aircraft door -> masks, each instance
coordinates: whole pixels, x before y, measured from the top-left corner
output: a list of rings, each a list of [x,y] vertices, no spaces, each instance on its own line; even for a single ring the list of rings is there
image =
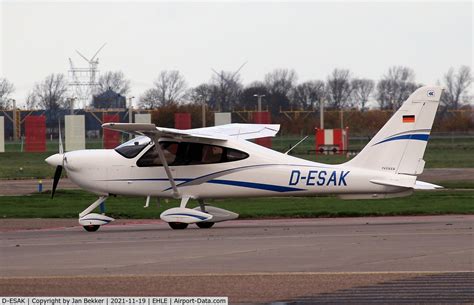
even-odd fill
[[[107,168],[107,184],[108,182],[107,188],[110,193],[119,194],[127,193],[128,189],[132,186],[131,173],[131,168],[128,164],[126,165],[113,165]]]

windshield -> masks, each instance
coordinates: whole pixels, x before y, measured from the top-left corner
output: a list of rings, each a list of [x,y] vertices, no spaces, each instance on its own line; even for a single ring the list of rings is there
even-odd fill
[[[133,158],[137,156],[151,141],[149,137],[143,136],[139,136],[116,147],[115,150],[117,152],[123,156],[127,158]]]

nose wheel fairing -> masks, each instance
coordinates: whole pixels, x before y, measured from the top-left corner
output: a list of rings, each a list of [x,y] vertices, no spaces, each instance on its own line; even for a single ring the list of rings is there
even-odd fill
[[[99,225],[97,226],[105,225],[115,220],[114,218],[106,216],[106,215],[94,213],[91,213],[79,218],[79,222],[82,226],[86,226]]]
[[[84,227],[85,231],[92,232],[97,231],[102,225],[106,225],[115,220],[114,218],[105,215],[105,207],[104,203],[108,197],[106,196],[102,196],[98,198],[98,199],[82,212],[79,215],[79,224]],[[91,212],[98,207],[99,205],[102,214],[95,213]]]

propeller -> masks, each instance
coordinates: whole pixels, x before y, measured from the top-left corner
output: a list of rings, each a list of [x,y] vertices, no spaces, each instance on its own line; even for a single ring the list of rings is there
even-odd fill
[[[54,198],[54,195],[59,181],[61,177],[62,171],[63,166],[62,165],[58,165],[56,168],[54,176],[53,185],[52,189],[51,198]]]
[[[58,184],[62,174],[62,170],[64,166],[65,157],[63,145],[62,140],[61,125],[59,120],[59,156],[60,154],[62,160],[62,164],[57,166],[54,174],[51,198],[54,198],[54,195]]]

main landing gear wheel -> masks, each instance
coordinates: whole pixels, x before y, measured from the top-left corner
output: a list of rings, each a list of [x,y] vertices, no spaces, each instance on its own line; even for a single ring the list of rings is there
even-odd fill
[[[174,222],[170,222],[168,223],[171,228],[175,230],[182,230],[187,228],[188,226],[188,224],[186,223]]]
[[[215,223],[213,222],[200,222],[196,223],[197,226],[202,229],[207,229],[212,227]]]
[[[89,232],[93,232],[97,231],[100,227],[100,225],[87,225],[82,227],[84,228],[84,229]]]

